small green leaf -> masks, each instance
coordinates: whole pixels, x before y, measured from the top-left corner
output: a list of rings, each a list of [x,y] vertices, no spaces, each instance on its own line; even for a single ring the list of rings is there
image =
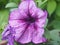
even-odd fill
[[[48,23],[48,19],[46,19],[46,24],[45,22],[44,29],[46,27]]]
[[[60,30],[59,29],[55,29],[51,31],[50,30],[50,35],[52,40],[56,41],[60,41]]]
[[[17,4],[18,4],[22,1],[20,0],[9,0],[9,2],[13,2]]]
[[[47,29],[46,28],[44,36],[49,40],[50,38],[50,31]]]
[[[47,2],[47,0],[42,1],[42,0],[37,0],[35,1],[38,7],[41,8],[44,6],[44,4]],[[42,5],[43,5],[43,6]],[[42,6],[42,7],[41,7]]]
[[[56,8],[56,1],[54,0],[50,0],[49,2],[48,0],[47,6],[47,10],[49,14],[50,17],[51,15],[55,10]]]
[[[12,2],[11,2],[7,4],[5,8],[14,8],[19,6],[15,3],[13,2]]]
[[[19,8],[13,8],[11,9],[9,10],[11,11],[13,11]]]
[[[16,41],[15,43],[14,41],[14,45],[17,45]]]

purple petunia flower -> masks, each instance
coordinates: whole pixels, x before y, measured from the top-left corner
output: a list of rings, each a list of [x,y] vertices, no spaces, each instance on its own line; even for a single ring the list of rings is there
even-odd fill
[[[36,44],[38,43],[42,43],[46,41],[47,40],[43,37],[44,31],[44,26],[47,16],[47,12],[42,10],[38,8],[37,7],[34,2],[33,0],[22,0],[21,4],[19,5],[18,9],[15,10],[10,13],[9,20],[9,24],[5,29],[2,35],[3,39],[4,40],[8,40],[8,41],[10,45],[14,45],[14,40],[23,44],[31,42],[31,41]]]

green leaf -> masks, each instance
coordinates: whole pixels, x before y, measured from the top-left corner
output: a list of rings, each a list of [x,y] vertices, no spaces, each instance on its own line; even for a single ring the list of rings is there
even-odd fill
[[[56,29],[60,29],[60,21],[54,20],[52,23],[53,27]]]
[[[0,10],[0,29],[5,29],[4,28],[5,26],[8,22],[9,10],[5,9],[4,10]],[[0,31],[1,31],[2,30],[0,30]]]
[[[33,45],[33,43],[29,43],[28,45]]]
[[[56,10],[56,15],[60,17],[60,3],[58,3]]]
[[[47,2],[47,0],[42,1],[42,0],[37,0],[35,1],[38,7],[41,8],[44,6],[44,4]],[[42,5],[43,5],[43,6]],[[41,7],[42,6],[42,7]]]
[[[17,45],[16,41],[15,43],[14,41],[14,45]]]
[[[53,45],[58,45],[60,44],[56,41],[51,41],[50,43]]]
[[[56,41],[60,41],[60,30],[59,29],[55,29],[51,31],[50,30],[50,35],[52,40]]]
[[[9,0],[9,2],[13,2],[17,4],[18,4],[22,1],[20,0]]]
[[[9,10],[11,11],[13,11],[19,8],[13,8],[11,9]]]
[[[48,3],[45,3],[40,6],[41,9],[45,9],[47,4]]]
[[[50,17],[51,15],[55,10],[56,8],[56,1],[54,0],[50,0],[49,2],[48,0],[47,6],[47,10],[49,14]]]
[[[19,6],[15,3],[13,2],[12,2],[11,2],[7,4],[5,8],[14,8]]]
[[[46,23],[45,23],[44,27],[45,29],[48,23],[48,19],[46,19]]]
[[[49,40],[50,38],[50,31],[47,29],[46,28],[44,36]]]

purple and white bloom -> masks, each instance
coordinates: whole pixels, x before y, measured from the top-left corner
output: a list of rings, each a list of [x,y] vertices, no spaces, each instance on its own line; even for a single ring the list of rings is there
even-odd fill
[[[3,39],[11,40],[9,42],[11,41],[11,42],[14,42],[14,40],[20,43],[22,43],[22,44],[29,43],[29,42],[32,42],[36,44],[38,44],[38,43],[43,43],[43,42],[46,42],[46,39],[43,37],[43,34],[44,34],[44,25],[45,25],[46,19],[47,18],[47,12],[42,10],[38,8],[37,8],[37,6],[36,6],[35,2],[33,0],[22,0],[22,1],[19,6],[18,9],[17,9],[11,12],[9,17],[9,25],[7,27],[10,27],[4,30],[2,37],[3,36]],[[10,45],[14,45],[14,44],[10,44]],[[9,37],[9,36],[11,36]],[[13,39],[15,39],[13,40]],[[9,29],[10,28],[10,29]],[[10,38],[10,39],[9,38]],[[11,41],[12,40],[12,41]]]

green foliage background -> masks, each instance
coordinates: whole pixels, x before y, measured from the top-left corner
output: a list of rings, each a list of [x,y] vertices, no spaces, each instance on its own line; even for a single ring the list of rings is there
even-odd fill
[[[44,36],[47,38],[47,42],[46,43],[38,44],[39,45],[60,45],[60,0],[34,0],[37,6],[38,7],[44,10],[47,10],[48,14],[47,21],[46,19],[46,24],[44,28],[45,28],[45,32]],[[0,42],[1,40],[1,34],[4,29],[5,26],[7,25],[8,21],[9,12],[13,10],[14,7],[14,9],[18,7],[18,6],[21,1],[22,0],[0,0]],[[27,45],[35,45],[31,43],[29,44]],[[16,43],[15,45],[17,45]]]

